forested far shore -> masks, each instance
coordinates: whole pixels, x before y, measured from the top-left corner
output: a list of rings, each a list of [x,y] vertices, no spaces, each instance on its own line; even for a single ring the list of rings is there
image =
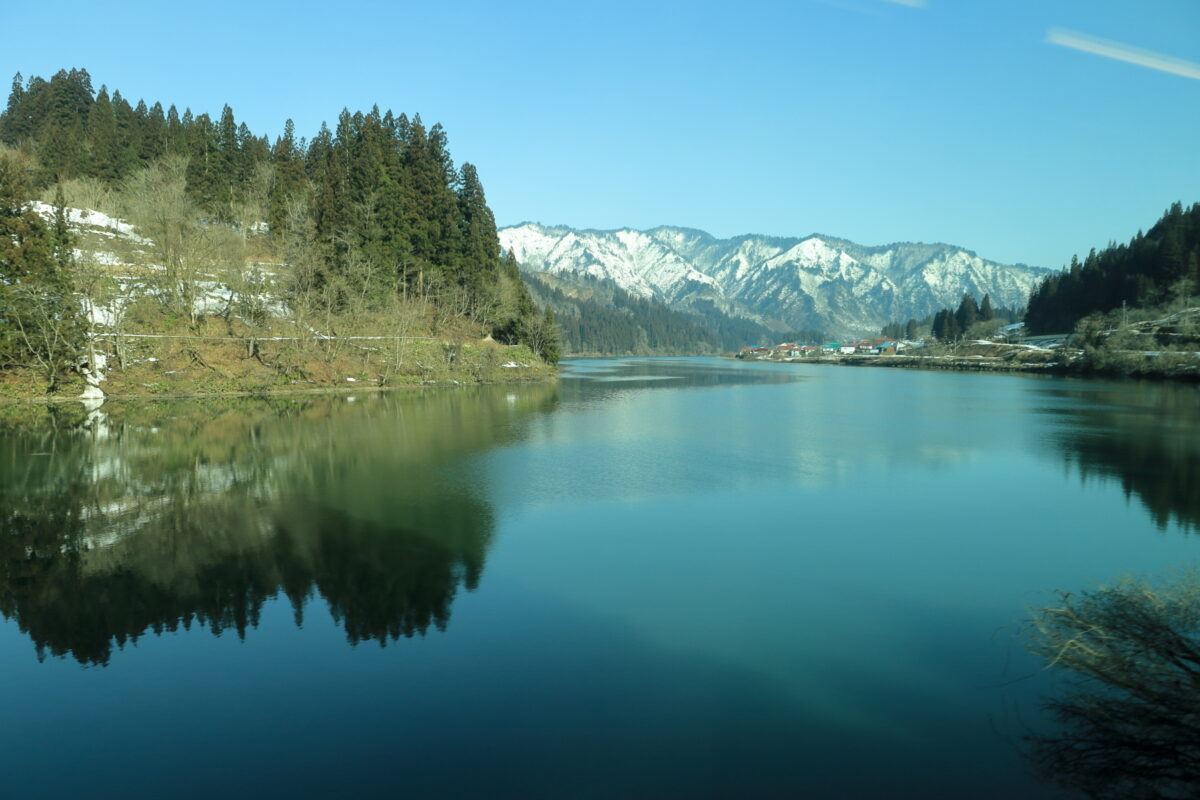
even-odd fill
[[[1046,277],[1032,292],[1026,312],[1003,309],[993,312],[987,295],[979,305],[968,293],[955,312],[947,308],[926,319],[891,324],[881,329],[884,336],[924,343],[920,351],[908,350],[904,364],[955,369],[962,346],[1038,343],[1034,348],[1049,353],[1053,341],[1053,366],[1038,367],[1067,373],[1195,380],[1200,377],[1200,203],[1186,209],[1176,201],[1146,233],[1139,231],[1127,245],[1113,243],[1099,253],[1093,248],[1082,262],[1074,255],[1068,268]],[[1042,357],[1013,348],[997,360],[998,348],[986,349],[971,356],[993,360],[995,369],[1028,368],[1028,360]],[[968,360],[960,366],[967,369],[983,368]],[[887,365],[901,365],[894,358]]]
[[[1136,316],[1134,321],[1197,305],[1193,300],[1200,292],[1200,202],[1186,209],[1176,201],[1146,233],[1139,230],[1127,244],[1112,243],[1098,253],[1094,247],[1082,262],[1074,255],[1069,267],[1044,279],[1031,295],[1025,322],[1032,333],[1048,333],[1073,330],[1087,315],[1144,309],[1146,314]]]
[[[290,120],[273,142],[237,121],[229,105],[216,117],[142,101],[133,106],[117,91],[95,90],[85,69],[62,70],[49,79],[15,77],[0,127],[0,389],[26,394],[34,383],[53,392],[84,377],[155,366],[156,380],[138,380],[154,389],[193,379],[219,387],[318,384],[331,382],[416,383],[448,379],[490,380],[555,363],[559,337],[552,316],[537,309],[513,261],[502,256],[493,216],[474,165],[453,163],[443,127],[389,111],[341,112],[333,129],[325,125],[310,139],[299,139]],[[235,350],[241,355],[213,351],[215,340]]]
[[[1062,349],[1073,370],[1093,374],[1196,378],[1200,371],[1200,203],[1186,209],[1176,201],[1146,233],[1138,232],[1127,245],[1114,243],[1098,253],[1094,248],[1081,264],[1076,256],[1068,269],[1046,278],[1031,296],[1025,324],[1031,334],[1073,331]]]

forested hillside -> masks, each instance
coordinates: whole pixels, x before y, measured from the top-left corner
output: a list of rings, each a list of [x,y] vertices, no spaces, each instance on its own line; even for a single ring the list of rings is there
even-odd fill
[[[325,125],[309,139],[299,139],[290,120],[274,140],[239,123],[229,105],[217,116],[129,100],[103,86],[96,92],[85,69],[62,70],[49,79],[16,77],[0,122],[0,156],[7,164],[3,215],[12,237],[21,226],[22,255],[0,254],[1,302],[11,306],[21,284],[33,292],[33,276],[50,268],[24,263],[57,258],[59,289],[38,289],[42,302],[58,297],[61,315],[91,301],[80,281],[88,271],[74,261],[89,254],[61,238],[56,245],[44,212],[40,222],[28,203],[40,193],[46,201],[58,196],[61,215],[70,216],[69,208],[92,208],[129,221],[145,244],[125,254],[106,253],[98,260],[124,268],[108,276],[107,293],[141,286],[139,300],[156,300],[160,314],[120,315],[156,329],[183,317],[197,336],[214,315],[205,298],[217,283],[228,299],[224,320],[229,333],[242,333],[269,317],[288,318],[294,328],[312,332],[319,317],[325,339],[344,332],[396,334],[395,319],[404,317],[403,333],[445,338],[492,335],[500,344],[526,344],[547,361],[557,360],[556,331],[536,309],[513,263],[502,260],[495,223],[474,165],[454,165],[444,128],[389,111],[341,112],[333,129]],[[10,367],[39,361],[28,340],[10,330],[0,337],[0,360]],[[79,337],[67,349],[84,350]],[[11,328],[11,313],[0,324]]]
[[[779,335],[752,321],[725,315],[713,306],[708,314],[676,311],[653,299],[638,297],[623,290],[612,281],[588,276],[558,276],[542,273],[526,273],[525,277],[537,302],[553,312],[562,336],[562,347],[567,353],[625,355],[710,354],[734,351],[743,346],[773,342]]]
[[[1081,265],[1076,255],[1068,269],[1044,279],[1031,295],[1026,316],[1027,325],[1031,333],[1069,332],[1087,315],[1120,309],[1154,309],[1176,301],[1187,305],[1200,291],[1200,203],[1186,209],[1177,201],[1147,233],[1138,232],[1127,244],[1113,244],[1099,252],[1093,248]]]

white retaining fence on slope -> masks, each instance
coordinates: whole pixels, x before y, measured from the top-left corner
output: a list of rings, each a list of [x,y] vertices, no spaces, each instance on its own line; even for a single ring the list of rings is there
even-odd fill
[[[391,341],[406,340],[443,341],[433,337],[377,336],[332,336],[320,334],[300,337],[279,337],[249,336],[239,337],[187,335],[145,334],[94,333],[91,338],[106,338],[110,339],[123,338],[179,339],[242,342],[252,339],[256,341],[325,341],[348,340],[365,340],[372,341],[387,340]]]

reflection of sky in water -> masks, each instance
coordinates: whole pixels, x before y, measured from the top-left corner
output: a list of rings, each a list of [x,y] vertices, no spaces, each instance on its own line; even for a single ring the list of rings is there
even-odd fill
[[[680,380],[682,376],[658,375],[648,375],[626,376],[611,375],[591,379],[606,382],[626,382],[649,381],[674,380]]]
[[[797,714],[848,749],[880,747],[927,759],[988,750],[996,735],[983,720],[1000,712],[999,692],[986,690],[1036,670],[1013,635],[1026,607],[1043,600],[1054,587],[1085,587],[1127,572],[1152,572],[1196,557],[1193,540],[1149,535],[1153,523],[1114,486],[1066,480],[1053,443],[1071,424],[1044,410],[1078,403],[1062,390],[1073,382],[1049,383],[1026,378],[788,365],[759,365],[804,379],[755,386],[741,373],[709,360],[689,368],[711,368],[730,377],[717,391],[675,391],[647,385],[614,393],[590,378],[565,395],[557,413],[536,419],[522,443],[484,454],[502,524],[489,569],[560,601],[620,620],[660,647],[742,666],[780,686]],[[1004,696],[1022,696],[1030,713],[1045,682],[1031,679]]]
[[[582,377],[563,386],[561,412],[541,418],[532,428],[529,439],[538,445],[519,456],[539,477],[516,488],[528,503],[565,497],[658,495],[675,492],[714,491],[771,485],[835,486],[866,480],[893,480],[889,472],[917,465],[946,470],[971,461],[982,449],[1019,447],[1028,430],[1021,415],[1029,398],[1010,383],[992,383],[988,391],[960,390],[952,400],[943,396],[936,374],[879,372],[864,374],[834,368],[676,360],[676,374],[652,374],[655,379],[671,378],[670,387],[720,388],[722,393],[661,391],[662,382],[614,390],[613,383],[643,381],[640,369],[662,370],[658,359],[623,368],[618,362],[600,362],[604,377]],[[500,476],[515,474],[501,465],[495,472]],[[488,457],[503,460],[504,451]]]

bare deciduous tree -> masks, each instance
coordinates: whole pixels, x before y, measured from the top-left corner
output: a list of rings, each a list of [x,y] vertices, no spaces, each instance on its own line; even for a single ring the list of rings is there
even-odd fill
[[[49,392],[55,390],[62,375],[79,364],[83,349],[83,332],[76,298],[50,287],[31,282],[26,282],[9,287],[9,318],[15,328],[25,354],[37,367],[46,381]]]
[[[186,319],[194,326],[203,312],[206,287],[213,284],[217,271],[226,265],[228,250],[222,247],[230,235],[228,228],[207,223],[185,192],[187,160],[179,157],[166,157],[145,170],[134,173],[124,185],[125,213],[147,240],[147,281],[150,289],[168,311]]]

